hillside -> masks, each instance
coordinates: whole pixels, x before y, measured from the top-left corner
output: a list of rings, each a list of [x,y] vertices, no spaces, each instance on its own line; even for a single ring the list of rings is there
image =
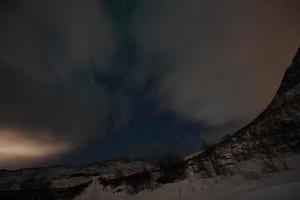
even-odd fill
[[[188,160],[189,168],[193,171],[203,173],[204,176],[227,175],[234,174],[241,170],[237,165],[241,162],[252,160],[262,169],[273,172],[277,172],[283,169],[288,169],[285,159],[287,153],[298,153],[300,149],[300,49],[299,49],[291,64],[287,69],[279,89],[269,106],[254,120],[235,134],[224,137],[221,141],[214,145],[209,147],[196,156]]]

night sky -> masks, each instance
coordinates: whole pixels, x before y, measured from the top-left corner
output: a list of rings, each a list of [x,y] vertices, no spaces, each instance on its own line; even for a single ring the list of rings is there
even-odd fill
[[[261,112],[274,96],[286,68],[300,43],[300,0],[232,0],[226,1],[216,0],[53,0],[0,0],[0,168],[16,168],[58,164],[81,164],[109,159],[128,158],[154,161],[168,154],[183,155],[200,150],[204,145],[213,143],[224,135],[232,133],[245,125]]]

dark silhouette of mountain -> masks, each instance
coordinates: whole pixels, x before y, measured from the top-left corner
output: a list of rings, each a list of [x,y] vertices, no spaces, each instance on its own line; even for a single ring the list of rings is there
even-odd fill
[[[298,153],[300,148],[300,61],[300,47],[291,64],[287,69],[280,86],[275,96],[272,101],[262,113],[250,123],[236,133],[232,135],[225,136],[220,142],[205,149],[196,156],[186,161],[191,170],[201,172],[206,176],[223,175],[228,175],[233,174],[240,170],[236,168],[239,162],[252,160],[261,161],[262,169],[274,172],[289,168],[284,158],[286,153]]]

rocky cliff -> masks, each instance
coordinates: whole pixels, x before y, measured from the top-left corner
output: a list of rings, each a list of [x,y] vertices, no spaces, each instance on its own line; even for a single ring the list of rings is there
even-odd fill
[[[253,172],[258,173],[264,171],[278,172],[283,169],[288,169],[288,166],[284,159],[288,153],[298,153],[300,149],[300,47],[291,64],[287,69],[279,89],[269,106],[255,119],[245,127],[240,130],[235,134],[224,137],[220,142],[205,149],[197,155],[187,160],[188,171],[195,173],[200,172],[205,177],[220,175],[229,175],[242,172],[246,173],[249,169],[241,167],[242,161],[251,161],[252,165],[256,166]]]

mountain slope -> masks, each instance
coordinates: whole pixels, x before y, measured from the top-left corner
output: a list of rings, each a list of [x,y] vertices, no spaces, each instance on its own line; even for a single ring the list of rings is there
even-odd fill
[[[226,175],[234,174],[242,169],[237,169],[237,164],[243,161],[254,160],[261,163],[263,167],[259,170],[265,170],[275,172],[288,167],[285,161],[285,154],[289,152],[297,153],[300,149],[300,47],[297,53],[287,70],[283,78],[281,85],[271,103],[260,115],[245,127],[240,130],[236,133],[225,137],[218,143],[206,149],[196,156],[187,161],[190,169],[195,172],[202,172],[203,176]]]
[[[54,200],[58,199],[63,200],[70,200],[82,193],[87,188],[90,186],[95,186],[94,181],[95,179],[112,180],[137,174],[142,173],[145,171],[152,171],[155,166],[151,164],[140,161],[128,160],[117,160],[105,161],[80,167],[63,166],[59,166],[39,168],[24,169],[11,171],[5,170],[0,171],[0,199],[3,200]]]

